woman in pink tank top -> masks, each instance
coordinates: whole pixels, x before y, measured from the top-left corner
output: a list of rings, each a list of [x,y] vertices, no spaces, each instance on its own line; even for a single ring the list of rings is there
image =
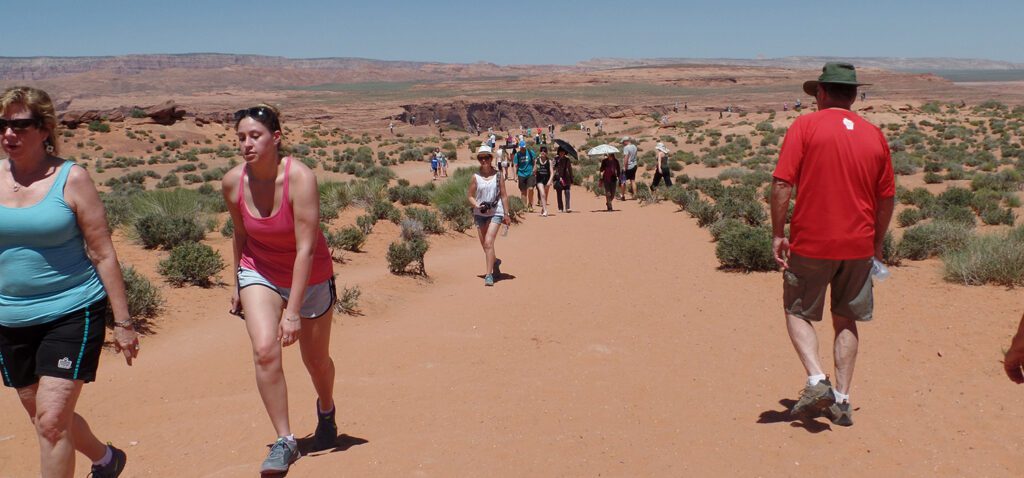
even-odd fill
[[[282,348],[298,341],[303,361],[317,393],[318,425],[314,434],[314,449],[332,448],[337,440],[333,394],[335,370],[329,351],[333,306],[336,298],[331,257],[324,237],[319,228],[319,196],[314,173],[302,163],[280,155],[281,129],[278,110],[266,104],[235,112],[236,131],[244,162],[224,175],[222,192],[234,224],[234,264],[237,271],[235,291],[231,299],[231,313],[243,316],[252,344],[258,389],[278,438],[261,468],[261,472],[284,472],[300,456],[289,423],[287,390],[282,365]]]

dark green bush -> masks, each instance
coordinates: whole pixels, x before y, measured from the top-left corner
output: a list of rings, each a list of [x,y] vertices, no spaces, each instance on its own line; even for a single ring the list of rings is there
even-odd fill
[[[202,287],[208,287],[212,285],[212,277],[224,268],[225,264],[220,254],[209,246],[198,242],[185,242],[173,248],[168,259],[159,262],[159,272],[172,284],[179,287],[189,283]]]
[[[897,217],[897,222],[900,227],[908,227],[914,225],[920,221],[923,217],[920,209],[914,208],[907,208],[900,212]]]
[[[700,198],[699,195],[694,191],[688,190],[683,185],[676,184],[668,188],[663,188],[659,190],[659,194],[667,200],[672,202],[678,206],[680,210],[685,210],[688,204]]]
[[[388,192],[389,198],[392,202],[398,202],[404,206],[412,204],[430,205],[430,187],[403,185],[398,185],[393,187],[389,188]]]
[[[898,246],[898,256],[913,260],[921,260],[940,255],[952,251],[962,249],[971,236],[971,228],[963,224],[940,221],[936,221],[931,223],[918,225],[907,229]]]
[[[357,217],[356,222],[357,227],[366,235],[370,234],[377,220],[377,218],[369,214],[365,214]]]
[[[135,229],[139,239],[145,248],[150,249],[159,247],[170,249],[182,243],[201,241],[205,236],[205,228],[194,218],[175,216],[168,216],[155,213],[150,213],[139,218],[135,223]]]
[[[416,239],[411,241],[404,240],[392,242],[389,246],[386,257],[388,262],[389,270],[394,274],[403,274],[410,273],[420,275],[426,275],[424,262],[424,258],[429,246],[425,239]],[[414,267],[410,271],[410,266]]]
[[[998,225],[1003,224],[1012,226],[1015,221],[1015,215],[1012,210],[996,206],[981,210],[980,217],[983,222],[988,225]]]
[[[234,232],[234,228],[233,219],[229,216],[220,230],[221,235],[224,237],[232,237]]]
[[[944,176],[940,174],[933,172],[927,172],[924,176],[924,182],[928,184],[938,184],[944,182]]]
[[[773,256],[770,230],[765,228],[740,225],[724,229],[716,245],[716,256],[723,268],[750,271],[769,271],[778,269]]]
[[[700,227],[706,227],[714,223],[720,219],[720,213],[713,204],[706,200],[702,199],[697,199],[696,201],[690,202],[687,206],[686,210],[692,217],[696,218]]]
[[[966,207],[960,206],[950,206],[942,209],[939,209],[933,213],[931,217],[938,221],[943,221],[957,223],[970,227],[974,227],[976,224],[974,212]]]
[[[328,246],[332,249],[342,249],[347,251],[358,252],[365,242],[367,238],[366,234],[359,227],[353,226],[345,226],[339,230],[330,232],[326,236]]]
[[[740,229],[746,225],[743,221],[733,218],[725,218],[717,221],[709,227],[709,231],[711,234],[714,241],[718,241],[725,232]]]
[[[144,332],[149,329],[148,320],[155,317],[165,302],[158,288],[144,276],[136,271],[132,266],[126,266],[122,264],[121,269],[126,290],[129,314],[135,320],[137,329]],[[107,307],[107,327],[113,327],[113,315],[112,308]]]
[[[429,209],[416,207],[408,207],[405,211],[406,217],[419,221],[423,226],[425,232],[429,234],[440,234],[444,232],[444,228],[438,215],[435,211]]]

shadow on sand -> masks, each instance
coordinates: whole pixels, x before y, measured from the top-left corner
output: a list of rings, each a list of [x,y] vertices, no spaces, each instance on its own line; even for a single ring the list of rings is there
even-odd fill
[[[336,439],[334,446],[330,448],[319,450],[313,450],[313,440],[312,435],[296,439],[297,445],[302,457],[306,457],[310,458],[337,452],[342,452],[347,450],[352,447],[368,443],[366,439],[350,436],[346,434],[340,434]],[[277,478],[287,476],[288,472],[279,473],[273,472],[266,472],[261,474],[261,478]],[[268,444],[268,448],[272,445],[273,444]]]
[[[796,400],[788,399],[783,399],[778,402],[784,408],[781,410],[768,410],[761,413],[756,423],[766,424],[779,423],[788,423],[795,428],[803,428],[811,433],[820,433],[824,431],[831,431],[831,426],[826,423],[822,423],[815,420],[816,416],[794,416],[790,414],[790,409],[796,404]]]

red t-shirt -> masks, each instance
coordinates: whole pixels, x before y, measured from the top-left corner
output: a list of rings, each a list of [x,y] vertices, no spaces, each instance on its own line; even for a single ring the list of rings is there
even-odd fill
[[[881,130],[851,111],[834,108],[798,117],[788,129],[773,176],[796,186],[797,196],[790,232],[791,251],[800,256],[836,260],[864,258],[874,255],[875,216],[878,199],[893,197],[895,193],[894,173],[888,144]]]

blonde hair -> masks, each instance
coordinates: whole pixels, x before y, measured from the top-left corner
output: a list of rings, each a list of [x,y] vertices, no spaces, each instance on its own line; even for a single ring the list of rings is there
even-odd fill
[[[59,147],[56,140],[57,120],[55,109],[50,97],[44,90],[25,86],[15,86],[7,89],[0,97],[0,114],[6,113],[12,105],[20,105],[26,108],[31,112],[33,117],[42,121],[43,128],[50,132],[44,144],[53,149],[47,152],[57,156]]]

